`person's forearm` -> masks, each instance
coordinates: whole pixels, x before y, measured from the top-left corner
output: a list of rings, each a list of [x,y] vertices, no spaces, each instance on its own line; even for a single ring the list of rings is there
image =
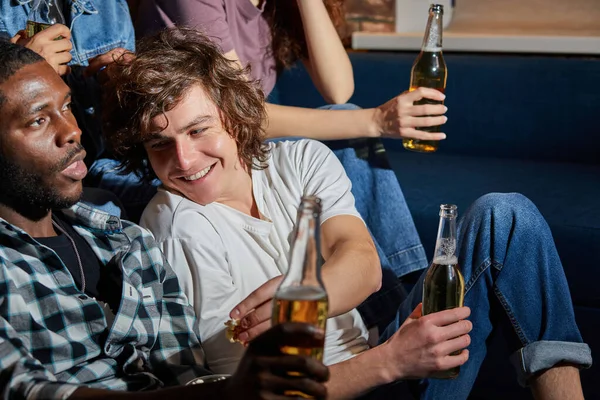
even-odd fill
[[[382,354],[383,348],[377,347],[366,351],[349,360],[333,365],[329,366],[330,372],[330,378],[326,385],[328,390],[329,399],[352,399],[378,387],[392,382],[395,380],[386,367],[384,362],[385,354]]]
[[[354,91],[354,82],[352,66],[346,51],[327,12],[323,0],[298,0],[298,5],[303,24],[308,51],[309,59],[305,61],[314,84],[328,103],[346,103]]]
[[[332,317],[345,313],[356,307],[370,295],[381,288],[381,269],[378,256],[373,243],[360,243],[353,240],[343,244],[331,255],[323,266],[322,273],[323,281],[328,294],[329,304],[328,316]]]
[[[291,137],[298,136],[320,140],[328,140],[349,139],[365,137],[377,137],[381,135],[376,122],[376,109],[340,110],[323,110],[276,105],[267,103],[267,118],[264,123],[264,127],[267,138]]]

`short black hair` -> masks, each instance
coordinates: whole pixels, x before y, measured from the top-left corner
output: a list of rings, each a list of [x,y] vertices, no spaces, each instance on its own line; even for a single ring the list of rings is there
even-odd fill
[[[7,40],[1,38],[0,43],[0,85],[6,81],[22,68],[28,65],[40,62],[45,61],[43,57],[31,50],[21,45],[14,44]],[[1,108],[6,99],[5,98],[0,90],[0,108]]]

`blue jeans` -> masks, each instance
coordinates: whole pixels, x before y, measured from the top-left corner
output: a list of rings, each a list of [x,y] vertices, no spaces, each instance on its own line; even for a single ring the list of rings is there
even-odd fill
[[[419,389],[422,399],[467,399],[486,353],[486,339],[495,328],[513,334],[506,338],[513,352],[510,358],[517,371],[518,380],[523,386],[532,375],[562,362],[588,367],[592,364],[590,348],[583,343],[575,319],[569,290],[562,266],[548,225],[532,202],[520,194],[488,194],[480,198],[466,211],[459,224],[459,264],[464,275],[466,287],[465,304],[471,308],[472,329],[469,361],[461,367],[459,378],[452,380],[425,379],[420,382]],[[381,341],[387,340],[400,326],[422,299],[423,274],[415,287],[401,306],[394,321],[381,336]]]

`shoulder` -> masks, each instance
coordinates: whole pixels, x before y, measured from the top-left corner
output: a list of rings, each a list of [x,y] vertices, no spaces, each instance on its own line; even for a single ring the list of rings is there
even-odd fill
[[[213,221],[217,219],[213,207],[200,205],[178,195],[161,188],[146,207],[140,221],[141,226],[151,231],[158,242],[171,241],[186,241],[202,239],[218,236],[216,228]]]
[[[318,141],[310,139],[299,139],[301,140],[270,142],[270,159],[277,164],[282,161],[287,160],[299,165],[314,162],[318,160],[322,160],[327,158],[333,154],[329,148],[324,144]]]

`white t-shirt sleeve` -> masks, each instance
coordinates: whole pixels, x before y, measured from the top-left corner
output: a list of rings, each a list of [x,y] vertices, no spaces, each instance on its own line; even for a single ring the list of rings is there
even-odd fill
[[[212,225],[200,213],[186,212],[184,218],[178,218],[176,232],[186,232],[185,238],[171,238],[161,242],[162,250],[178,276],[181,284],[193,305],[198,318],[201,341],[204,345],[208,365],[213,372],[222,373],[233,373],[244,351],[243,346],[237,343],[231,344],[225,335],[226,325],[230,311],[244,298],[233,282],[227,258],[227,254],[221,238]]]
[[[352,215],[362,219],[355,207],[355,200],[351,192],[352,185],[340,162],[333,152],[323,143],[312,140],[305,139],[294,142],[286,142],[289,146],[290,155],[303,189],[303,195],[315,195],[321,198],[322,206],[321,223],[332,217],[339,215]]]

